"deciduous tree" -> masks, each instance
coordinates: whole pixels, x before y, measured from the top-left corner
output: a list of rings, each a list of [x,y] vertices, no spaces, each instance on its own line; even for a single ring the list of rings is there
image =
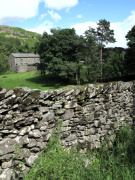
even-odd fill
[[[76,75],[78,85],[80,82],[80,62],[82,58],[84,43],[84,38],[81,36],[76,35],[76,33],[74,29],[51,29],[51,34],[46,33],[45,31],[42,37],[41,37],[35,47],[36,53],[37,51],[42,60],[42,63],[44,63],[46,67],[49,72],[54,74],[54,75],[62,77],[66,79],[72,78]]]
[[[7,69],[8,71],[8,55],[7,57],[8,52],[4,45],[0,46],[0,74],[4,73]]]

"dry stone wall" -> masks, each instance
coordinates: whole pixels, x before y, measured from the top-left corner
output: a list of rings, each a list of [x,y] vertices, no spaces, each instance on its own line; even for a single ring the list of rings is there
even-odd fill
[[[133,123],[135,116],[134,112],[135,108],[134,97],[135,99],[135,82],[117,82],[113,83],[95,85],[91,84],[83,87],[76,87],[75,89],[65,90],[46,91],[32,90],[28,88],[16,88],[13,90],[0,89],[0,180],[21,179],[19,177],[20,171],[25,175],[29,170],[31,166],[37,158],[40,152],[44,150],[52,134],[57,131],[58,124],[61,124],[61,136],[60,140],[63,146],[67,148],[78,147],[82,151],[86,149],[91,149],[100,147],[102,141],[106,138],[112,139],[114,132],[120,128],[124,124]],[[14,168],[15,168],[15,172],[13,173]]]

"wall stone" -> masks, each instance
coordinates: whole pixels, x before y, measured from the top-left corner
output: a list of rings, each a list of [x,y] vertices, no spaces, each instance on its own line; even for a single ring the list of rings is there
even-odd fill
[[[24,72],[35,71],[37,70],[37,66],[32,65],[34,66],[30,65],[17,65],[16,68],[15,72],[16,71],[18,73]]]
[[[135,81],[130,82],[119,82],[95,85],[91,84],[73,89],[67,90],[44,91],[34,90],[25,87],[23,88],[16,88],[13,90],[8,90],[2,89],[0,92],[0,180],[4,180],[19,179],[20,171],[25,175],[29,170],[31,166],[37,158],[39,153],[44,150],[53,132],[57,132],[57,127],[60,122],[61,126],[61,136],[60,140],[63,146],[69,149],[76,146],[83,151],[88,149],[99,148],[103,140],[106,138],[112,139],[113,138],[112,134],[124,124],[133,123],[135,116]],[[15,173],[12,172],[15,167],[16,169]]]

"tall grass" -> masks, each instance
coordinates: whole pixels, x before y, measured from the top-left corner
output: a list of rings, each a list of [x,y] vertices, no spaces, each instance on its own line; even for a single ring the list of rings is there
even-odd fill
[[[59,136],[51,138],[51,139],[47,146],[44,153],[40,155],[40,156],[35,163],[27,176],[25,180],[78,180],[135,180],[135,134],[134,130],[130,127],[123,127],[119,132],[116,139],[111,147],[107,147],[106,144],[98,150],[84,154],[77,152],[77,150],[72,150],[68,153],[64,150],[59,141]],[[89,162],[86,167],[86,161]]]

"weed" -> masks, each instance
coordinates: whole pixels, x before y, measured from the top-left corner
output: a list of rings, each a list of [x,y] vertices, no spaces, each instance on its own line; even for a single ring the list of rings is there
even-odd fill
[[[18,166],[15,166],[13,169],[13,176],[15,176],[17,180],[18,179],[21,177],[24,179],[24,176],[22,172],[24,171],[25,167],[25,163],[21,161],[18,161]],[[13,161],[20,159],[21,155],[22,157],[23,151],[22,153],[23,149],[23,147],[22,149],[20,144],[16,144],[15,147],[16,156],[15,154],[12,158]]]

